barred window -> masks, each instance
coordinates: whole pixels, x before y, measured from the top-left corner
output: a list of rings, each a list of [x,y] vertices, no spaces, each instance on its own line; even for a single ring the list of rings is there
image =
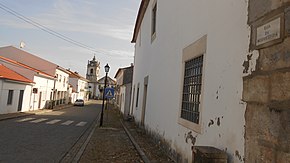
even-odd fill
[[[203,55],[192,59],[185,62],[183,91],[182,96],[181,117],[182,118],[195,123],[199,125],[199,116],[201,92],[202,80],[202,75],[203,59]]]

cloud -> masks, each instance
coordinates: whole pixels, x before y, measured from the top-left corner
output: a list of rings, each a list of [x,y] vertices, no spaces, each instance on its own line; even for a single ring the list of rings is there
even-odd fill
[[[89,33],[89,34],[106,36],[122,40],[130,41],[132,36],[133,29],[135,16],[133,9],[125,8],[119,8],[118,11],[113,11],[109,10],[107,13],[103,13],[100,11],[95,11],[101,6],[96,3],[97,2],[85,0],[84,3],[76,2],[78,3],[72,3],[72,1],[64,0],[56,0],[52,8],[48,11],[44,13],[35,13],[33,17],[28,17],[31,19],[51,29],[59,32],[63,31],[67,31],[85,33]],[[11,17],[1,17],[0,24],[15,28],[35,29],[35,27],[22,21],[15,21],[16,19],[11,19]],[[107,14],[111,12],[113,14]]]
[[[133,51],[117,50],[115,48],[115,50],[100,48],[96,50],[98,50],[99,51],[101,52],[96,55],[102,55],[103,57],[105,56],[109,56],[115,59],[132,59],[133,57]],[[67,54],[91,54],[91,51],[81,48],[77,47],[67,46],[63,46],[59,47],[60,50],[67,51]]]

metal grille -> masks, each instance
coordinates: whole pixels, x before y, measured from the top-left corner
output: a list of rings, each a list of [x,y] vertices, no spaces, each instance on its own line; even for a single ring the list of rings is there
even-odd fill
[[[182,99],[181,118],[182,118],[187,120],[198,124],[199,122],[199,118],[200,100],[202,81],[202,74],[203,60],[203,56],[204,55],[200,56],[185,62],[184,80],[183,89]]]

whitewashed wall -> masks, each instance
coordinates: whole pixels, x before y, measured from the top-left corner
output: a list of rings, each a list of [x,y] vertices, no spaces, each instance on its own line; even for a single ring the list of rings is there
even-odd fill
[[[32,85],[28,84],[22,84],[15,82],[9,82],[2,80],[0,80],[0,114],[13,113],[18,111],[18,104],[19,100],[20,90],[24,90],[23,100],[22,107],[21,111],[28,111],[29,109],[30,96]],[[7,105],[8,95],[9,90],[13,90],[13,98],[12,103],[11,105]]]
[[[124,85],[122,86],[120,86],[120,90],[119,94],[120,92],[119,96],[120,100],[119,98],[120,102],[120,103],[119,106],[120,104],[120,109],[123,114],[125,113],[125,102],[126,90],[126,86]]]
[[[38,89],[38,92],[36,93],[31,93],[31,99],[30,110],[34,110],[43,109],[45,108],[47,102],[51,100],[51,93],[53,92],[54,84],[54,80],[52,79],[46,78],[39,76],[34,76],[34,80],[33,80],[35,83],[33,87]],[[40,91],[41,93],[41,100],[40,97]]]
[[[135,87],[135,91],[133,108],[135,119],[141,121],[141,112],[143,97],[144,79],[147,75],[149,76],[145,125],[147,129],[164,138],[171,148],[182,155],[190,163],[192,155],[191,143],[186,143],[185,136],[191,131],[193,136],[197,136],[195,145],[203,145],[214,146],[227,152],[229,157],[230,162],[242,162],[244,155],[244,127],[245,123],[244,119],[245,105],[241,100],[242,88],[242,65],[248,51],[249,39],[248,40],[249,30],[247,23],[247,1],[243,1],[221,0],[217,1],[205,0],[182,0],[178,1],[174,0],[157,0],[157,26],[156,39],[151,43],[151,13],[153,0],[150,2],[144,17],[135,47],[135,56],[133,84]],[[205,35],[207,35],[207,44],[206,53],[204,56],[204,66],[203,77],[204,79],[203,106],[201,114],[201,133],[197,133],[178,124],[178,118],[180,106],[182,78],[182,50]],[[138,82],[140,84],[139,101],[138,107],[135,107]],[[215,124],[209,125],[212,120]],[[220,124],[217,125],[218,118]]]
[[[82,80],[78,78],[69,78],[69,82],[73,87],[74,88],[76,89],[76,94],[75,92],[74,97],[75,95],[77,96],[76,99],[79,99],[88,100],[87,93],[88,89],[88,85],[89,85],[87,81]],[[93,87],[93,86],[92,82],[91,85],[90,83],[91,87]],[[93,88],[91,88],[92,91]]]
[[[56,82],[55,89],[56,87],[57,91],[67,91],[68,86],[68,82],[67,82],[69,79],[69,74],[65,72],[58,69],[56,69],[56,73],[58,76],[58,80]],[[66,80],[65,82],[63,82],[64,80],[64,76]],[[60,78],[61,75],[61,80],[59,80]]]

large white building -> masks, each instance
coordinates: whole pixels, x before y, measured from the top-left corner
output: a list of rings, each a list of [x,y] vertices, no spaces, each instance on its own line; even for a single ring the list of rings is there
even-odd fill
[[[0,114],[11,113],[19,111],[24,111],[29,108],[30,104],[30,98],[33,84],[36,84],[31,80],[30,80],[10,69],[2,64],[0,64]]]
[[[205,0],[142,0],[135,26],[134,34],[132,42],[135,43],[135,52],[132,99],[131,108],[136,121],[157,139],[164,143],[170,152],[178,161],[191,162],[194,146],[210,146],[226,151],[230,162],[243,162],[244,154],[244,146],[245,104],[241,101],[242,95],[242,77],[243,69],[242,64],[248,53],[249,41],[249,28],[247,24],[247,1],[241,1],[221,0],[217,1]]]
[[[51,109],[52,101],[54,101],[54,105],[67,104],[68,102],[68,90],[69,72],[65,69],[53,63],[34,55],[20,49],[16,48],[12,46],[5,47],[0,47],[0,62],[5,65],[19,73],[29,79],[35,82],[32,89],[30,106],[27,110],[35,110],[50,107]],[[7,61],[10,62],[12,63],[7,63]]]

